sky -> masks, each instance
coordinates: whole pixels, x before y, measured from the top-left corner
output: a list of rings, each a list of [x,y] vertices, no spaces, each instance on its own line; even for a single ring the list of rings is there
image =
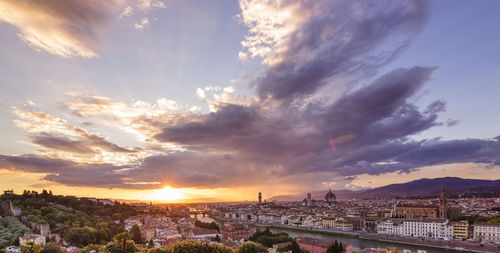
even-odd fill
[[[255,201],[260,191],[265,199],[277,195],[304,193],[308,191],[370,188],[424,178],[455,177],[500,180],[500,120],[498,116],[500,85],[500,37],[498,33],[500,2],[493,0],[476,1],[452,0],[422,1],[241,0],[237,1],[207,0],[67,0],[6,0],[0,3],[0,187],[17,191],[50,189],[57,194],[166,202]]]

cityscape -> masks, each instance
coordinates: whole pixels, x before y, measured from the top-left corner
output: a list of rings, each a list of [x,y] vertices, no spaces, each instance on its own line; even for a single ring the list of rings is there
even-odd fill
[[[0,191],[0,253],[417,253],[500,252],[500,98],[500,0],[67,0],[0,0]]]

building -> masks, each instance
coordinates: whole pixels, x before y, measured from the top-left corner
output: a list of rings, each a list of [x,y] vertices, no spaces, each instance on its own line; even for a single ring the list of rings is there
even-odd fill
[[[480,241],[499,242],[500,242],[500,223],[475,223],[474,226],[474,240]]]
[[[217,236],[217,234],[220,238],[219,232],[215,229],[209,229],[205,228],[193,227],[191,230],[191,238],[201,240],[208,240]]]
[[[331,191],[331,190],[330,188],[328,192],[325,196],[325,202],[329,205],[331,205],[337,202],[335,194]]]
[[[261,205],[262,203],[262,196],[261,192],[259,192],[258,197],[258,202],[259,200],[258,204]]]
[[[9,195],[13,195],[13,189],[9,190],[5,190],[4,192],[4,195],[7,195],[5,196]]]
[[[401,252],[396,249],[398,248],[393,247],[390,247],[386,248],[366,248],[355,252],[358,253],[397,253]]]
[[[155,239],[157,234],[156,231],[156,229],[152,227],[147,227],[149,228],[143,228],[141,231],[142,237],[147,241],[149,241]]]
[[[440,194],[440,198],[439,213],[439,218],[444,219],[448,217],[447,208],[448,210],[448,205],[446,196],[444,188],[444,186],[442,186]]]
[[[468,234],[469,229],[469,225],[468,221],[460,221],[458,222],[454,222],[452,223],[453,229],[453,238],[458,239],[465,239],[469,238],[469,232]]]
[[[353,223],[345,220],[337,220],[335,223],[334,228],[335,230],[344,231],[352,231],[353,229]]]
[[[301,236],[296,238],[296,240],[300,248],[303,249],[307,250],[311,253],[326,253],[327,250],[329,246],[333,244],[333,242],[329,240],[318,239],[309,237],[308,237]],[[342,244],[346,253],[352,253],[352,244],[346,243],[343,242]]]
[[[308,193],[307,196],[307,200],[306,205],[308,206],[312,206],[312,200],[311,193]]]
[[[396,205],[394,210],[395,216],[393,217],[400,218],[407,218],[411,219],[416,218],[438,218],[438,209],[440,209],[436,206],[414,205]]]
[[[440,219],[410,219],[398,222],[388,221],[382,222],[377,225],[377,233],[382,234],[400,236],[418,237],[437,238],[443,239],[448,238],[448,239],[453,237],[453,226],[449,224],[448,220]]]
[[[442,239],[447,238],[451,238],[453,235],[453,228],[449,225],[448,220],[442,219],[412,219],[403,221],[403,226],[401,230],[404,236],[421,237],[436,238],[440,238]]]
[[[403,227],[400,222],[394,222],[390,220],[382,222],[381,221],[378,225],[377,223],[377,232],[378,234],[391,235],[401,236],[403,234],[402,229]]]
[[[247,224],[239,223],[225,223],[224,225],[224,229],[223,234],[225,238],[229,238],[233,240],[238,240],[238,241],[242,239],[246,240],[255,232],[255,228]]]
[[[33,242],[35,245],[44,246],[46,243],[46,237],[39,234],[25,234],[24,236],[20,237],[19,238],[19,245],[22,246],[27,246],[28,241],[29,242]]]
[[[270,250],[268,251],[271,253],[277,253],[280,248],[284,247],[288,247],[293,243],[289,242],[285,242],[285,243],[274,244]],[[287,251],[290,252],[292,251]]]
[[[335,226],[335,219],[333,218],[325,218],[321,220],[321,224],[323,228],[334,228]]]

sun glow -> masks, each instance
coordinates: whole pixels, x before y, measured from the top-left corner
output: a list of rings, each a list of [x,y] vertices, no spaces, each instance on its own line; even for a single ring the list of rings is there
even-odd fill
[[[151,192],[148,196],[148,200],[163,201],[174,201],[184,199],[186,198],[186,196],[182,191],[181,189],[175,189],[168,186],[161,189],[153,190]]]

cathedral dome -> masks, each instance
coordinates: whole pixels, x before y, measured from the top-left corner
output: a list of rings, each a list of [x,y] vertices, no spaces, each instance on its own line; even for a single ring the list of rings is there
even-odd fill
[[[325,201],[329,203],[337,202],[336,201],[336,197],[335,195],[331,190],[330,188],[328,192],[325,196]]]

